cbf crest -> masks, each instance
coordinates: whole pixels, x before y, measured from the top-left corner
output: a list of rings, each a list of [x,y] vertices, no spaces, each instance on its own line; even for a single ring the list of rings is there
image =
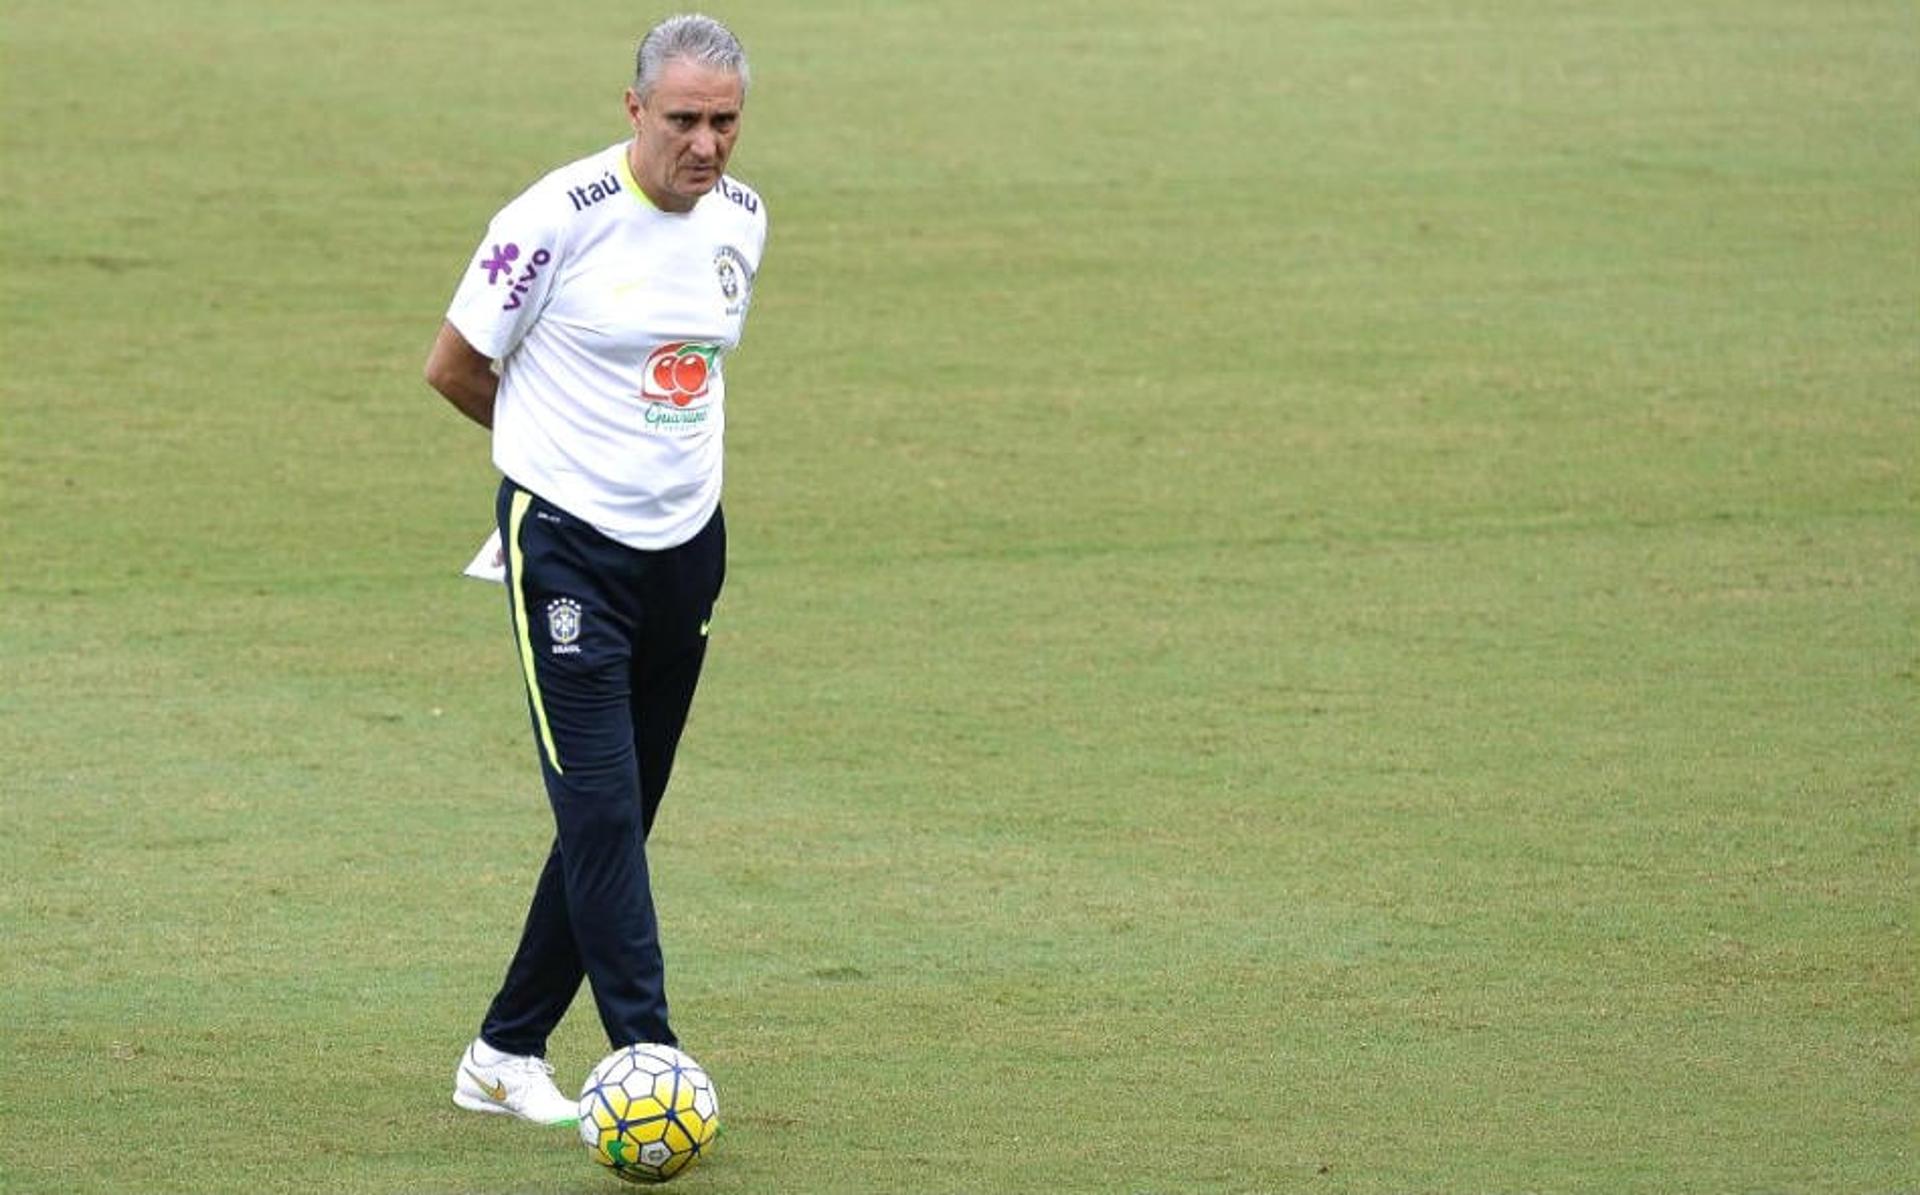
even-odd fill
[[[724,314],[731,316],[742,314],[746,309],[751,297],[752,273],[743,255],[731,246],[725,246],[718,250],[714,259],[716,277],[721,294],[727,304]]]
[[[582,628],[582,612],[580,604],[571,598],[562,597],[549,602],[547,608],[547,619],[552,652],[556,654],[575,654],[580,650],[577,644]]]

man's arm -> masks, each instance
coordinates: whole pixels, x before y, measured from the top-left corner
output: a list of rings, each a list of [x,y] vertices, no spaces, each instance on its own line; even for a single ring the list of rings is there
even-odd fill
[[[491,429],[498,382],[491,359],[474,348],[449,321],[440,330],[427,360],[424,372],[426,382],[463,414],[481,426]]]

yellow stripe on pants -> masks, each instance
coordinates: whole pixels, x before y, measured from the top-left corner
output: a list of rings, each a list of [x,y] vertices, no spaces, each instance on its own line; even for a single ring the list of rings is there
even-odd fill
[[[564,774],[554,744],[535,670],[535,658],[530,636],[529,618],[524,588],[523,556],[519,540],[522,521],[531,503],[531,494],[516,488],[511,501],[508,536],[513,584],[510,593],[520,654],[534,717],[548,762],[556,774]]]

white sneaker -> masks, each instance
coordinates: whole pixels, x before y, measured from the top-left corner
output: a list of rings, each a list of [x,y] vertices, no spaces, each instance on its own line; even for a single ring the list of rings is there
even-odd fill
[[[453,1101],[461,1108],[484,1113],[512,1115],[542,1125],[574,1125],[577,1120],[577,1103],[564,1097],[552,1081],[553,1067],[540,1057],[501,1055],[477,1041],[468,1047],[457,1069]],[[484,1064],[479,1060],[482,1053],[500,1060]]]

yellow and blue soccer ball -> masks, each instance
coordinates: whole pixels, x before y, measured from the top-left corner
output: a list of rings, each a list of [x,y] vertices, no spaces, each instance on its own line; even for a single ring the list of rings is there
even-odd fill
[[[578,1130],[593,1159],[624,1180],[639,1183],[665,1182],[688,1169],[711,1147],[718,1128],[718,1099],[711,1079],[692,1057],[670,1046],[642,1043],[617,1050],[596,1065],[583,1086],[578,1105]]]

